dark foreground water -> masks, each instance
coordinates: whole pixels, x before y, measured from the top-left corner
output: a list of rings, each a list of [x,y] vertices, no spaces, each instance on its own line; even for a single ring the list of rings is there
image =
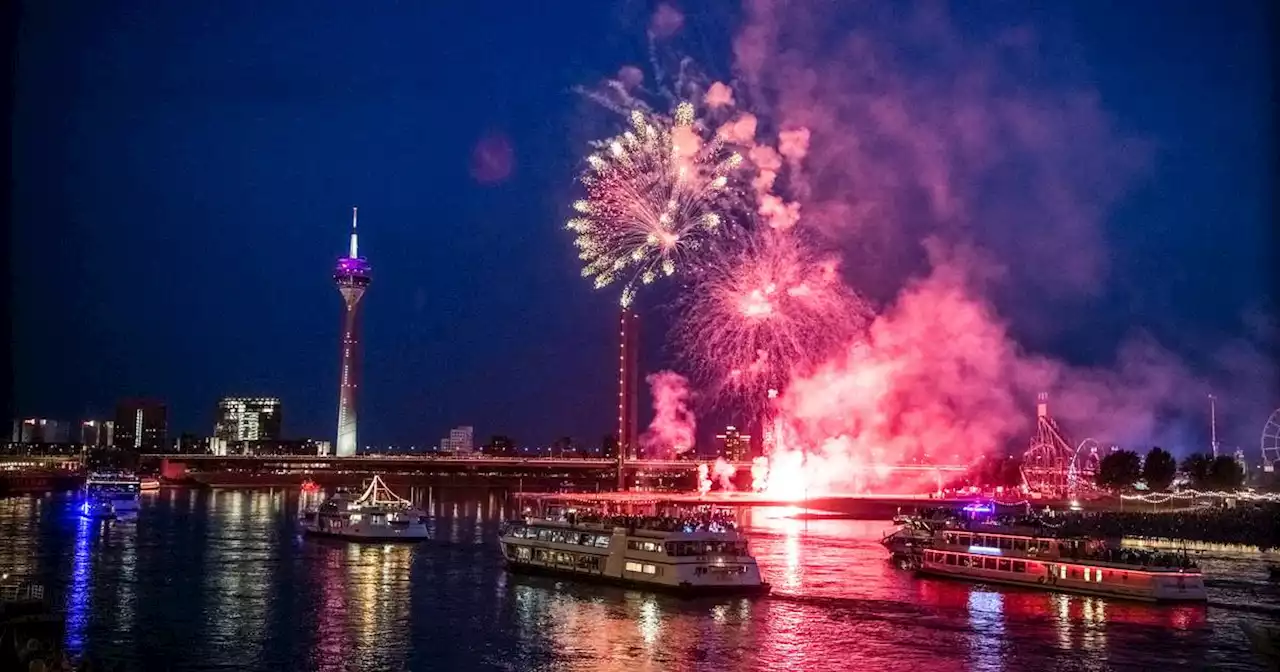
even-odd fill
[[[81,520],[69,496],[0,499],[0,570],[33,574],[66,587],[68,649],[118,660],[137,670],[806,670],[948,670],[1265,669],[1248,648],[1240,622],[1272,622],[1280,611],[1280,590],[1265,581],[1263,560],[1256,554],[1208,556],[1202,563],[1210,579],[1211,606],[1156,606],[919,578],[890,566],[877,542],[889,523],[789,520],[782,508],[751,511],[752,548],[776,594],[770,598],[685,601],[638,591],[509,576],[503,571],[495,538],[498,521],[511,512],[500,494],[414,492],[436,517],[436,541],[414,546],[364,546],[300,538],[296,527],[297,495],[291,492],[166,490],[145,496],[137,518],[107,523]]]

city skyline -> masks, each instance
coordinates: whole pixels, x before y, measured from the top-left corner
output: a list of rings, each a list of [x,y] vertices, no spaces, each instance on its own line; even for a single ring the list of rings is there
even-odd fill
[[[643,35],[649,8],[517,9],[483,30],[461,14],[441,19],[414,7],[379,16],[351,6],[304,17],[273,7],[233,40],[238,56],[228,62],[223,44],[175,44],[159,36],[181,34],[186,15],[174,7],[128,18],[108,7],[94,7],[85,22],[116,26],[117,35],[102,52],[85,27],[59,21],[49,8],[32,4],[26,11],[35,31],[25,34],[15,118],[15,250],[61,250],[56,265],[30,253],[14,256],[17,417],[110,418],[117,398],[142,394],[166,401],[172,429],[206,431],[208,409],[221,396],[243,390],[281,397],[297,435],[325,437],[334,431],[333,381],[338,377],[332,287],[322,276],[337,254],[338,225],[351,203],[360,203],[375,228],[365,234],[377,253],[379,290],[366,298],[360,444],[424,444],[458,422],[539,444],[567,434],[591,441],[616,429],[617,299],[583,285],[559,227],[573,196],[585,141],[616,130],[619,124],[567,92],[647,58]],[[1170,29],[1157,35],[1140,29],[1154,5],[1114,7],[1073,2],[1070,38],[1091,74],[1044,70],[1045,86],[1076,89],[1103,109],[1106,123],[1138,139],[1132,158],[1146,159],[1145,176],[1106,212],[1107,256],[1115,261],[1092,296],[1057,296],[1051,283],[995,292],[1015,334],[1032,350],[1081,365],[1114,366],[1114,345],[1131,332],[1148,332],[1188,361],[1215,359],[1224,340],[1251,335],[1275,313],[1266,296],[1271,269],[1265,203],[1266,70],[1258,19],[1238,5],[1212,21],[1251,28],[1244,33],[1206,29],[1197,11],[1159,7]],[[1224,446],[1249,445],[1277,400],[1268,392],[1221,390],[1217,431]],[[672,366],[658,294],[642,295],[641,376]],[[856,272],[890,274],[924,253],[910,230],[911,243],[845,263]],[[1209,424],[1193,417],[1174,426],[1185,447],[1208,445]],[[530,64],[478,46],[492,39],[540,55],[552,66]],[[689,26],[739,21],[739,14],[687,9]],[[314,27],[281,51],[281,25]],[[1026,267],[1013,244],[995,254],[1017,273]],[[1004,25],[974,10],[957,9],[961,23]],[[999,202],[1016,190],[997,179],[982,203]],[[752,426],[746,417],[700,422],[703,427]],[[468,67],[438,71],[422,65],[444,57]],[[1196,64],[1185,61],[1185,35],[1197,35]],[[720,76],[733,65],[712,55],[705,65]],[[1071,257],[1089,241],[1064,240],[1061,257]],[[340,34],[359,48],[325,49]],[[641,384],[639,426],[651,412]],[[864,284],[870,294],[885,293],[877,275]],[[452,105],[439,104],[439,90],[456,91]],[[66,91],[41,86],[48,81],[70,81]],[[121,108],[116,97],[152,103]],[[1018,16],[1016,20],[1043,27],[1039,16]],[[170,67],[201,76],[176,80]],[[1210,268],[1212,283],[1189,270]]]

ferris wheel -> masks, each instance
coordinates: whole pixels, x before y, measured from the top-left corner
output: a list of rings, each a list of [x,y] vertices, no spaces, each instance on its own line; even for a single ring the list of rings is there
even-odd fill
[[[1269,417],[1263,429],[1261,440],[1261,447],[1264,469],[1272,472],[1280,462],[1280,409],[1276,409]]]

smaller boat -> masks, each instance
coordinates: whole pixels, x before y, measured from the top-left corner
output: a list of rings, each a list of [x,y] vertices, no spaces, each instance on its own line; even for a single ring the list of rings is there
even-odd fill
[[[335,537],[354,541],[384,542],[425,540],[430,537],[426,515],[408,500],[398,496],[388,488],[379,476],[375,475],[358,499],[351,500],[341,493],[327,499],[317,506],[304,509],[299,516],[303,533],[310,535]]]
[[[161,487],[160,480],[155,477],[142,477],[139,482],[139,490],[143,492],[159,491]]]
[[[100,519],[112,519],[116,518],[116,512],[114,506],[109,498],[101,497],[92,497],[86,499],[82,504],[80,508],[80,516],[84,518],[99,520]]]
[[[86,480],[84,490],[85,500],[102,499],[109,501],[115,513],[137,510],[141,483],[139,478],[134,473],[125,471],[96,471],[89,474]]]

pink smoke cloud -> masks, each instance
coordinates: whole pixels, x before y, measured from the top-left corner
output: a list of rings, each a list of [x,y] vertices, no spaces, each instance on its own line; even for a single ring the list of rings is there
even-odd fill
[[[639,439],[647,458],[673,457],[691,450],[695,444],[696,419],[691,407],[692,396],[687,381],[683,376],[671,371],[663,371],[646,376],[646,382],[650,385],[655,415],[648,429]]]
[[[617,81],[621,83],[626,89],[632,89],[641,85],[644,81],[644,73],[640,68],[628,65],[620,68],[617,75]]]
[[[800,128],[789,130],[784,130],[779,133],[779,141],[778,152],[789,160],[797,163],[803,160],[808,151],[810,138],[810,131],[806,128]]]
[[[800,218],[800,204],[793,202],[787,202],[773,194],[763,194],[758,210],[760,215],[764,217],[770,227],[779,230],[788,230],[794,227]]]
[[[1093,293],[1105,282],[1108,258],[1104,232],[1105,214],[1149,164],[1147,145],[1117,130],[1092,88],[1076,77],[1076,86],[1040,85],[1039,38],[1029,27],[1013,25],[991,37],[971,39],[951,24],[941,7],[929,4],[907,12],[880,12],[872,5],[802,1],[783,4],[769,0],[749,0],[746,23],[733,44],[739,78],[750,84],[778,128],[807,128],[804,194],[797,194],[810,223],[850,250],[877,261],[859,266],[858,284],[890,296],[906,279],[925,270],[919,241],[927,235],[973,241],[1004,256],[1022,259],[1010,278],[1049,298]],[[797,147],[783,132],[778,143],[784,157]]]
[[[682,28],[684,21],[684,16],[680,11],[668,4],[662,3],[657,8],[651,18],[649,29],[650,35],[659,38],[666,38],[672,36]]]
[[[735,104],[734,95],[732,89],[723,83],[718,81],[712,83],[705,95],[703,101],[710,108],[726,107],[730,107]]]

